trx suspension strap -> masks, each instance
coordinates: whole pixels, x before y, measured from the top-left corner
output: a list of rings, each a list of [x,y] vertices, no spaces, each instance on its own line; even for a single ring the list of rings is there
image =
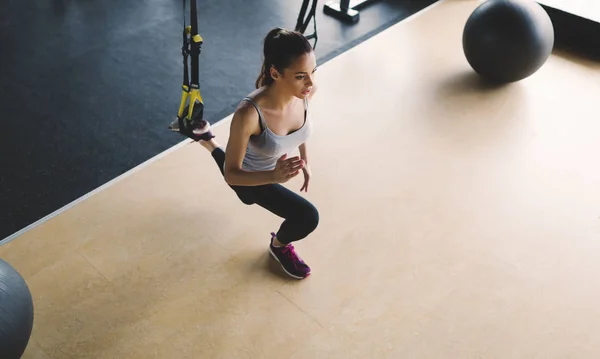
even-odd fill
[[[307,16],[306,14],[311,0],[304,0],[302,4],[300,12],[298,16],[296,25],[295,30],[303,34],[304,34],[312,17],[313,20],[314,30],[313,34],[307,35],[304,36],[308,39],[315,39],[313,47],[315,49],[318,39],[316,23],[316,8],[318,0],[312,0],[312,4]]]
[[[187,26],[186,19],[186,0],[183,0],[184,25],[183,32],[183,41],[182,50],[184,70],[181,100],[177,115],[177,119],[171,124],[170,129],[178,132],[197,141],[197,136],[192,132],[193,128],[203,121],[203,117],[204,103],[200,92],[199,77],[199,57],[203,40],[198,31],[197,8],[197,0],[190,0],[190,26]],[[188,68],[188,57],[191,57],[191,81],[190,78]]]

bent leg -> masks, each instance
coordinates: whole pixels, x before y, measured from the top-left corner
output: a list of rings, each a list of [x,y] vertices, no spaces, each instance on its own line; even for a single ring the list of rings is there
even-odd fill
[[[286,273],[291,276],[297,279],[302,279],[308,277],[311,272],[310,267],[300,258],[296,252],[292,242],[301,240],[307,236],[315,230],[319,221],[319,215],[317,209],[308,201],[299,195],[278,184],[273,184],[260,187],[255,194],[255,203],[284,219],[277,233],[272,233],[283,246],[275,246],[274,237],[271,241],[269,248],[271,255],[279,262]]]
[[[269,184],[271,185],[253,186],[249,187],[243,186],[233,186],[229,185],[236,193],[242,202],[246,204],[257,204],[284,219],[277,233],[277,237],[278,241],[285,245],[305,238],[317,228],[319,221],[319,214],[314,205],[301,196],[278,184]],[[221,148],[217,146],[211,153],[221,173],[224,175],[225,151]]]
[[[278,241],[285,245],[303,239],[313,232],[317,228],[319,221],[319,214],[314,205],[304,198],[281,185],[277,184],[259,186],[255,191],[254,202],[278,216],[284,218],[284,220],[276,234]]]
[[[301,196],[278,184],[271,184],[258,186],[230,186],[236,193],[242,202],[246,204],[256,204],[285,219],[275,235],[278,241],[285,246],[275,248],[273,239],[268,249],[274,258],[279,262],[286,273],[294,278],[301,279],[308,277],[311,272],[310,268],[296,253],[291,243],[305,238],[317,228],[319,221],[319,214],[315,206]],[[224,174],[225,152],[219,147],[212,149],[211,153],[222,174]]]

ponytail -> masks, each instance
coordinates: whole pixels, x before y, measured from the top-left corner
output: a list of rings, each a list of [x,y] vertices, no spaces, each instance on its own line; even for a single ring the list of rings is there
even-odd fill
[[[272,84],[274,82],[270,74],[270,67],[272,66],[267,66],[267,65],[266,61],[263,61],[261,71],[255,83],[255,86],[257,89],[263,86],[268,86]]]
[[[272,66],[281,73],[286,68],[299,56],[311,52],[313,48],[303,34],[297,31],[291,31],[276,27],[268,32],[264,39],[263,54],[264,58],[260,73],[255,83],[256,89],[265,86],[270,86],[274,81],[270,74]]]

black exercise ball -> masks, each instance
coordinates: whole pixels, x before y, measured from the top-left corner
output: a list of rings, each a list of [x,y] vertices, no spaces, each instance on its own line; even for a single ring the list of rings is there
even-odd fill
[[[518,81],[531,75],[541,68],[550,55],[554,45],[554,28],[549,16],[542,6],[531,0],[487,0],[476,8],[467,20],[463,34],[463,50],[468,62],[476,73],[492,82],[506,83]]]
[[[33,300],[29,289],[26,283],[19,273],[11,266],[0,258],[0,358],[15,359],[21,358],[28,344],[32,331],[34,316]]]

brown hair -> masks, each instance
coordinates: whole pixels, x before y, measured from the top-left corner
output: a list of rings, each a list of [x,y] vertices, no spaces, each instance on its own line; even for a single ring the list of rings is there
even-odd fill
[[[297,57],[310,52],[314,50],[310,43],[303,34],[297,31],[293,31],[280,28],[275,28],[270,30],[264,39],[263,54],[264,58],[261,71],[255,83],[256,88],[263,86],[268,86],[272,84],[273,80],[270,74],[271,67],[274,67],[277,71],[281,72],[291,64]]]

